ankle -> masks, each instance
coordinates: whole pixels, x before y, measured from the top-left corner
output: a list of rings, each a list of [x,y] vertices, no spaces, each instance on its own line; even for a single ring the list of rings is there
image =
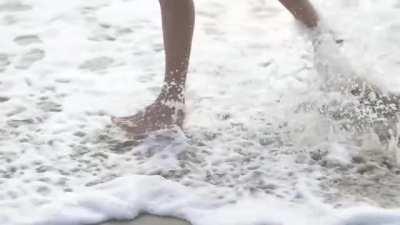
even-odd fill
[[[185,90],[185,86],[183,82],[167,82],[169,83],[164,83],[160,94],[157,99],[157,101],[162,102],[173,102],[177,103],[184,104],[185,100],[185,94],[184,96]]]

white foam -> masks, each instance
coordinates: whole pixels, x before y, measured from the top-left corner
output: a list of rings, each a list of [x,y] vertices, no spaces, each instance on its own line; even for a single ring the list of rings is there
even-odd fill
[[[106,219],[129,219],[133,218],[143,211],[159,215],[170,215],[191,221],[194,224],[205,225],[214,223],[223,225],[246,224],[291,224],[306,225],[310,224],[321,225],[340,225],[357,224],[392,225],[399,224],[400,211],[376,209],[369,207],[364,207],[344,209],[335,209],[307,198],[299,204],[295,202],[291,203],[267,196],[250,196],[240,199],[235,203],[222,204],[196,195],[194,191],[176,183],[169,181],[158,176],[130,176],[120,178],[93,188],[87,188],[81,189],[79,194],[68,194],[59,199],[57,205],[42,208],[32,216],[27,224],[38,224],[42,225],[53,224],[90,224],[100,222]]]

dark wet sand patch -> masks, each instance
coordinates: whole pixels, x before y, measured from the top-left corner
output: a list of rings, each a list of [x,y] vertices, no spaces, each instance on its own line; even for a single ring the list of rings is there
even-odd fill
[[[42,42],[38,36],[36,35],[22,35],[14,38],[14,42],[15,42],[19,45],[24,46],[36,43],[40,43]]]
[[[32,6],[23,4],[17,1],[14,2],[10,1],[2,4],[0,4],[0,12],[11,12],[24,11],[32,9]]]
[[[184,220],[172,217],[161,216],[157,216],[148,214],[142,214],[133,220],[127,221],[112,221],[99,224],[97,225],[191,225],[190,223]]]

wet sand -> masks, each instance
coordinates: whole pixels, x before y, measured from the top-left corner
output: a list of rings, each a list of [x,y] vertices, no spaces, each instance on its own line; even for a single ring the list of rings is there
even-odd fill
[[[127,221],[111,221],[99,224],[100,225],[190,225],[190,223],[184,220],[172,217],[158,216],[147,214],[142,214],[133,220]]]

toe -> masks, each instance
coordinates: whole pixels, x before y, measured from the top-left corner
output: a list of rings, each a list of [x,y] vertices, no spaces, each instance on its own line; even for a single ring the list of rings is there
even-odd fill
[[[121,129],[127,132],[128,136],[131,137],[140,137],[146,134],[146,132],[145,125],[139,121],[136,121],[131,118],[133,117],[111,117],[111,120],[113,124],[114,124]]]

